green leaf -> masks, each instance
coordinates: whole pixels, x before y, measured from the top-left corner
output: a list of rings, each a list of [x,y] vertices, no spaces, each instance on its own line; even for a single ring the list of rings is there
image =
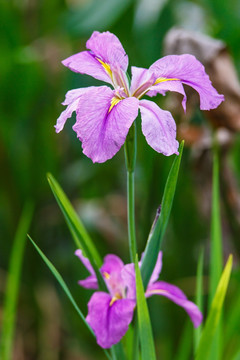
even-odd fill
[[[8,360],[12,358],[11,354],[12,350],[12,346],[13,340],[16,314],[17,302],[19,289],[21,270],[27,236],[27,232],[28,232],[33,213],[33,206],[31,203],[27,203],[24,208],[21,216],[15,237],[13,244],[10,260],[7,282],[6,294],[5,295],[3,313],[2,332],[1,336],[0,357],[1,360]]]
[[[196,360],[206,360],[209,356],[214,338],[220,319],[220,317],[225,297],[230,277],[232,266],[232,255],[230,255],[219,282],[217,288],[214,298],[212,302],[209,314],[201,336],[200,342],[198,348],[196,356]]]
[[[196,304],[201,312],[202,311],[203,311],[203,272],[204,256],[204,252],[203,249],[202,249],[199,256],[197,270],[196,292]],[[200,340],[202,329],[202,325],[201,325],[194,329],[194,348],[196,352]]]
[[[174,360],[184,360],[189,359],[191,358],[192,344],[192,334],[193,330],[192,329],[192,325],[190,321],[187,321],[184,327],[180,337],[179,344],[177,350],[173,349],[173,353],[177,353],[175,357],[174,356]]]
[[[176,187],[181,159],[184,145],[184,141],[182,141],[179,150],[179,155],[175,159],[171,169],[165,186],[162,203],[160,214],[155,220],[150,233],[148,239],[144,252],[144,256],[141,267],[141,271],[144,287],[146,288],[156,263],[161,244],[168,222],[169,217],[171,210]]]
[[[151,325],[148,309],[143,286],[140,270],[138,264],[138,258],[136,254],[135,264],[136,282],[137,311],[138,317],[138,323],[140,342],[142,356],[141,359],[144,360],[156,360],[155,350]]]
[[[74,240],[77,247],[78,248],[82,249],[84,255],[88,258],[94,269],[98,280],[99,286],[102,290],[107,290],[105,283],[100,273],[99,268],[101,267],[102,263],[100,256],[95,246],[85,228],[71,204],[67,197],[58,183],[55,179],[51,174],[47,174],[47,178],[52,191],[63,214]]]
[[[75,309],[79,316],[86,326],[93,336],[95,337],[95,336],[91,328],[86,321],[84,316],[74,299],[70,291],[65,282],[60,274],[54,266],[44,254],[41,250],[31,238],[28,234],[29,241],[30,240],[37,251],[54,276],[62,288],[68,298]],[[109,360],[111,358],[105,349],[104,351],[105,353]]]
[[[209,309],[216,290],[218,282],[220,278],[223,266],[222,263],[222,244],[221,223],[220,206],[219,183],[219,150],[217,140],[214,135],[213,144],[213,166],[212,189],[212,204],[211,227],[211,232],[210,255],[210,279],[209,302]],[[221,355],[221,348],[222,343],[221,338],[222,330],[221,321],[219,321],[218,329],[216,331],[215,339],[214,339],[212,347],[210,359],[215,360],[220,359]]]

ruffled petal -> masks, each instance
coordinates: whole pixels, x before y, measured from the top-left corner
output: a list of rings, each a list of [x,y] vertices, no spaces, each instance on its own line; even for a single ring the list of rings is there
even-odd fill
[[[178,154],[178,147],[179,145],[176,139],[176,125],[174,120],[170,112],[160,109],[154,102],[146,100],[142,100],[139,102],[142,121],[142,130],[147,142],[152,148],[158,152],[162,153],[166,156],[169,156],[173,154]]]
[[[139,101],[135,98],[128,98],[121,100],[115,99],[114,92],[110,88],[103,86],[104,87],[94,88],[89,92],[81,96],[78,104],[77,113],[77,120],[73,128],[79,138],[82,142],[83,153],[94,161],[101,163],[113,157],[119,150],[124,143],[129,129],[138,114],[138,107]]]
[[[122,45],[118,38],[113,34],[107,31],[108,32],[99,33],[98,31],[94,31],[89,40],[87,41],[86,46],[89,49],[99,58],[105,63],[109,64],[110,66],[116,64],[120,65],[123,71],[126,71],[128,66],[128,58]]]
[[[66,93],[64,102],[61,104],[65,105],[68,105],[66,109],[63,111],[57,120],[57,122],[55,126],[56,132],[59,133],[63,128],[68,118],[71,118],[73,112],[77,110],[78,103],[80,96],[93,87],[89,87],[87,88],[83,88],[75,89],[71,90]]]
[[[108,69],[109,68],[103,66],[103,65],[95,56],[95,55],[88,51],[84,51],[73,55],[62,61],[62,64],[67,67],[71,70],[78,73],[85,74],[89,75],[99,80],[112,84],[111,72],[107,71]]]
[[[149,90],[146,94],[147,95],[151,97],[156,96],[158,93],[164,96],[165,96],[166,92],[169,91],[177,92],[183,95],[182,105],[185,112],[186,112],[186,101],[187,99],[184,88],[181,82],[179,81],[174,80],[170,81],[164,81],[158,84],[151,86]]]
[[[224,100],[224,96],[219,94],[212,85],[208,75],[206,74],[204,66],[192,55],[186,54],[184,55],[170,55],[162,58],[155,62],[155,63],[148,69],[154,73],[157,79],[156,84],[159,90],[162,87],[166,89],[171,82],[175,83],[175,87],[179,87],[178,82],[179,81],[190,86],[196,90],[199,94],[200,98],[200,110],[209,110],[218,107],[220,103]],[[179,89],[178,89],[174,90],[179,92]]]
[[[95,292],[92,296],[88,304],[88,314],[86,320],[93,330],[96,336],[97,342],[102,348],[109,348],[120,341],[127,331],[128,327],[132,320],[135,305],[134,301],[126,299],[113,300],[109,294],[102,292]]]
[[[191,320],[193,323],[194,327],[198,327],[201,324],[202,320],[202,314],[194,303],[188,300],[184,293],[177,287],[175,286],[162,281],[159,281],[149,285],[146,292],[146,297],[149,297],[153,295],[161,295],[166,297],[178,305],[185,309],[185,310],[188,314],[190,316]]]
[[[98,282],[93,268],[89,260],[89,259],[84,256],[83,257],[82,251],[83,250],[79,249],[75,251],[75,255],[78,257],[89,272],[91,275],[85,279],[78,282],[80,286],[90,289],[98,289]]]

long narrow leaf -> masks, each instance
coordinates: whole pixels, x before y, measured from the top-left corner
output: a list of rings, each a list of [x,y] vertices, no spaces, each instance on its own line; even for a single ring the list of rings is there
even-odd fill
[[[33,213],[33,206],[31,203],[27,203],[24,208],[22,214],[17,230],[13,244],[10,261],[8,275],[6,292],[3,311],[2,334],[1,338],[0,355],[0,360],[10,360],[12,356],[11,356],[16,314],[17,303],[21,271],[22,264],[27,236],[27,232],[28,232]]]
[[[196,356],[196,360],[206,360],[209,356],[214,338],[220,319],[222,309],[227,289],[230,277],[232,266],[232,255],[230,255],[221,277],[213,300],[211,306],[209,314],[207,319],[206,324],[203,330],[200,341]]]
[[[203,271],[204,255],[203,248],[199,256],[197,270],[196,292],[196,304],[201,312],[202,310],[203,312]],[[196,352],[199,343],[202,330],[202,325],[201,325],[194,329],[194,348]]]
[[[58,183],[52,175],[48,173],[47,178],[52,191],[63,214],[74,240],[77,247],[82,249],[84,254],[90,261],[95,271],[98,280],[99,286],[102,290],[106,290],[106,286],[104,281],[100,273],[99,269],[102,263],[100,256],[95,246],[85,228],[71,204],[67,197]]]
[[[162,203],[160,215],[156,220],[150,233],[146,246],[144,253],[144,257],[142,262],[141,269],[142,278],[145,289],[146,288],[156,263],[158,254],[160,249],[162,239],[166,229],[171,210],[176,187],[181,160],[184,144],[183,140],[179,149],[179,155],[175,159],[171,169],[165,186]]]
[[[54,276],[62,288],[68,298],[72,304],[79,316],[86,326],[93,336],[95,337],[95,336],[91,328],[86,321],[84,316],[82,312],[78,306],[72,295],[65,282],[60,274],[54,266],[44,254],[41,250],[31,238],[28,234],[29,241],[30,240],[37,251]],[[104,350],[105,353],[107,357],[111,360],[111,358],[106,350]]]
[[[138,259],[136,255],[135,265],[136,281],[137,310],[139,332],[141,351],[142,356],[141,359],[144,360],[156,360],[155,350],[151,325],[148,309],[143,286],[140,270],[138,264]]]
[[[213,145],[213,167],[212,190],[212,205],[211,228],[211,235],[210,258],[210,279],[209,302],[209,309],[217,287],[217,285],[221,275],[223,265],[222,264],[222,243],[221,224],[220,207],[219,184],[219,150],[218,145],[215,138],[215,141]],[[216,360],[220,359],[221,349],[221,339],[222,331],[221,320],[219,323],[213,343],[210,358],[212,360]]]

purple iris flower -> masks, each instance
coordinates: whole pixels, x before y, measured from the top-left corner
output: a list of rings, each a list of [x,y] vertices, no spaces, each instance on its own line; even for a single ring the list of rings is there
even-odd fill
[[[208,110],[216,108],[224,99],[223,95],[218,94],[211,82],[202,64],[193,56],[188,54],[167,56],[158,60],[147,69],[135,67],[131,67],[132,77],[130,86],[126,73],[128,66],[128,58],[118,38],[109,32],[100,33],[95,31],[85,45],[90,50],[78,53],[64,60],[63,65],[78,73],[87,74],[112,85],[113,89],[107,86],[81,88],[68,91],[63,105],[68,106],[60,115],[55,126],[57,134],[62,130],[67,119],[71,117],[72,113],[76,111],[76,122],[73,129],[82,143],[83,153],[95,162],[104,162],[114,156],[124,143],[130,127],[136,118],[140,109],[142,121],[142,131],[149,145],[155,150],[167,156],[178,153],[178,143],[176,139],[176,124],[170,112],[161,109],[154,102],[147,100],[139,100],[145,95],[152,97],[159,93],[163,95],[168,91],[174,91],[183,95],[182,107],[186,110],[186,95],[182,84],[189,85],[200,94],[200,110]]]
[[[119,342],[127,331],[133,317],[134,309],[136,305],[136,296],[135,273],[134,264],[132,263],[125,265],[119,257],[115,255],[110,254],[105,257],[102,266],[100,270],[109,291],[109,293],[98,291],[93,294],[88,304],[88,314],[86,319],[96,335],[97,343],[104,348],[108,348]],[[184,308],[190,317],[194,327],[198,327],[202,321],[202,315],[197,306],[186,298],[185,294],[177,287],[163,281],[157,281],[162,267],[162,252],[159,252],[158,258],[150,280],[146,291],[145,296],[149,297],[153,295],[161,295],[168,298],[178,305]],[[79,258],[90,273],[90,276],[83,280],[79,280],[79,284],[85,288],[97,290],[98,286],[97,279],[93,269],[88,259],[84,257],[81,250],[77,250],[75,253]],[[141,267],[141,260],[139,264]]]

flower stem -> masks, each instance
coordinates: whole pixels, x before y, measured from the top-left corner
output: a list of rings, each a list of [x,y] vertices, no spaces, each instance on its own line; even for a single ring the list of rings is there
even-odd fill
[[[129,246],[130,256],[131,262],[134,262],[135,257],[137,250],[136,242],[135,225],[135,204],[134,181],[134,174],[136,159],[136,153],[137,149],[136,144],[136,126],[135,121],[130,129],[126,139],[125,146],[125,156],[127,172],[127,198],[128,220],[128,230]]]

